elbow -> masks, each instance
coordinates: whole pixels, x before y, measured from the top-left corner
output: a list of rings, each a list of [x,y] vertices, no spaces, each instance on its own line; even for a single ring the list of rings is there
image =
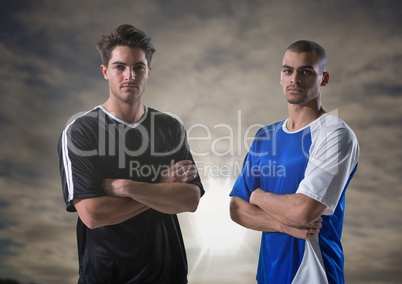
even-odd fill
[[[186,189],[186,193],[181,195],[182,196],[173,203],[175,204],[171,204],[164,209],[167,209],[160,212],[164,213],[169,214],[174,214],[188,212],[193,213],[197,210],[199,203],[201,195],[198,186],[192,185],[191,187]]]
[[[322,216],[321,215],[320,211],[307,210],[303,208],[295,208],[294,210],[290,210],[289,213],[288,217],[289,225],[296,227],[308,227],[318,219]]]
[[[296,214],[290,214],[290,216],[288,218],[288,225],[295,227],[306,227],[312,222],[308,215],[295,213]]]
[[[85,203],[78,200],[74,200],[74,205],[78,214],[79,218],[86,227],[90,229],[95,229],[105,225],[104,220],[102,221],[101,217],[92,210],[90,210],[86,205],[85,207]]]
[[[86,224],[84,223],[87,227],[88,228],[92,230],[97,228],[101,227],[101,225],[97,223],[91,222],[93,223],[88,223]]]
[[[230,217],[232,221],[242,226],[243,226],[243,222],[242,224],[239,214],[235,211],[230,210]]]
[[[197,210],[200,200],[200,191],[197,186],[197,188],[193,195],[189,199],[187,203],[187,210],[185,211],[193,213]]]
[[[191,204],[188,209],[187,212],[193,213],[197,210],[198,206],[198,203],[194,204]]]
[[[86,227],[90,229],[95,229],[103,226],[106,225],[102,223],[100,219],[99,221],[96,217],[92,216],[80,216],[79,214],[79,217],[83,223],[84,223]]]
[[[236,223],[240,225],[242,225],[240,221],[239,207],[237,203],[232,198],[229,207],[229,211],[231,220]]]
[[[182,210],[180,211],[185,212],[189,212],[193,213],[197,210],[199,203],[200,198],[195,197],[188,199],[184,206]]]
[[[323,213],[326,207],[324,204],[302,194],[296,194],[295,197],[297,198],[292,207],[288,210],[287,219],[291,226],[305,227],[309,227],[313,223],[319,219]]]

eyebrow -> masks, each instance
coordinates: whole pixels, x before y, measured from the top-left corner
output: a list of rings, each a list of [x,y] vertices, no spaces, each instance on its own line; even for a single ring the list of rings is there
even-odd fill
[[[118,61],[116,61],[111,64],[118,65],[124,65],[128,66],[128,64],[124,62]],[[142,62],[138,62],[133,65],[146,65],[146,64]]]
[[[310,65],[304,65],[302,66],[301,66],[298,68],[296,69],[314,69],[314,66]],[[285,69],[291,69],[293,70],[294,68],[290,66],[286,65],[282,65],[282,68]]]
[[[116,64],[124,65],[128,65],[125,63],[120,61],[116,61],[111,64],[113,64],[118,65]]]

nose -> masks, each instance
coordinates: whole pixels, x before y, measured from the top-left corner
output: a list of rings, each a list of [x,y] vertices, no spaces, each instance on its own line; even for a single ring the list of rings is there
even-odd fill
[[[134,81],[135,79],[135,70],[128,68],[127,69],[126,77],[128,81]]]
[[[301,82],[298,72],[294,72],[291,77],[290,80],[291,78],[291,83],[293,84],[297,84],[301,83]]]

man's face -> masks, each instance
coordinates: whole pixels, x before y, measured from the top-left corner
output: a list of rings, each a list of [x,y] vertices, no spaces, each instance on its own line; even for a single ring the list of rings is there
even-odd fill
[[[321,94],[321,86],[328,84],[329,76],[327,72],[323,73],[319,71],[319,64],[317,61],[317,57],[315,52],[303,52],[299,53],[290,51],[286,51],[283,59],[283,63],[281,71],[280,84],[282,85],[283,91],[287,100],[290,104],[299,104],[304,105],[317,99]]]
[[[139,102],[145,87],[151,68],[148,64],[143,50],[139,48],[133,48],[125,46],[117,46],[112,52],[110,59],[107,66],[102,65],[101,70],[104,77],[108,81],[109,85],[110,98],[113,100],[118,100],[123,102],[133,104],[131,103]]]

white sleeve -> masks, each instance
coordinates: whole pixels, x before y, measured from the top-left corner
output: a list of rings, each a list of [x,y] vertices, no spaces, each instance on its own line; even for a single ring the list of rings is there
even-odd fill
[[[326,205],[323,215],[329,215],[333,214],[340,198],[354,172],[357,165],[359,153],[359,146],[356,138],[352,130],[342,121],[333,115],[330,119],[333,123],[316,124],[311,131],[312,139],[312,143],[309,154],[309,159],[304,178],[299,185],[297,193],[301,193]],[[336,123],[333,122],[336,118]]]

